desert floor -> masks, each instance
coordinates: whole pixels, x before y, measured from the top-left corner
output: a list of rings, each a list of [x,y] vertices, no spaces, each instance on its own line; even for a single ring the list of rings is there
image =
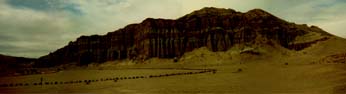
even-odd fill
[[[231,93],[238,94],[344,94],[346,86],[346,73],[344,64],[324,64],[302,63],[291,63],[292,61],[288,61],[287,65],[280,62],[269,62],[266,60],[258,60],[255,62],[223,62],[212,64],[202,64],[198,63],[184,64],[172,63],[145,65],[133,65],[126,68],[118,69],[112,69],[104,68],[83,70],[85,69],[72,69],[52,74],[34,75],[14,77],[4,77],[0,80],[4,83],[30,83],[30,86],[22,86],[4,87],[0,88],[0,92],[5,93],[93,93],[97,94],[104,93],[116,94],[114,93],[129,94],[154,94],[152,93],[167,94],[175,93],[200,94],[210,93],[219,94],[233,94]],[[168,69],[132,69],[135,68],[181,68],[204,69],[217,69],[216,73],[208,72],[197,74],[178,75],[158,77],[148,78],[149,75],[157,75],[174,73],[197,72],[202,70],[190,70]],[[97,82],[91,82],[90,84],[80,83],[49,85],[32,85],[33,82],[39,83],[42,76],[43,78],[43,82],[65,81],[86,80],[100,80]],[[146,78],[131,79],[112,81],[114,80],[101,81],[101,77],[103,79],[115,77],[131,77],[134,76],[146,76]]]

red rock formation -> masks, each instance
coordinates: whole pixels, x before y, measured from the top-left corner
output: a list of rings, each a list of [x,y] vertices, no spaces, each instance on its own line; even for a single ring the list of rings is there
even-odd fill
[[[225,51],[237,44],[249,44],[274,42],[288,49],[299,50],[303,49],[308,46],[300,46],[289,44],[291,42],[298,36],[311,32],[315,32],[322,33],[327,36],[329,34],[316,27],[310,27],[298,25],[284,21],[262,10],[258,9],[251,10],[245,13],[241,13],[230,9],[206,8],[200,9],[202,10],[195,11],[176,20],[162,19],[155,19],[149,18],[138,24],[132,24],[113,32],[101,36],[97,35],[89,36],[82,36],[75,41],[70,43],[66,46],[50,54],[40,58],[38,65],[51,66],[64,63],[75,62],[79,64],[87,64],[93,62],[103,62],[111,60],[115,60],[128,58],[133,59],[145,59],[153,57],[168,58],[178,57],[184,54],[184,53],[200,47],[205,46],[212,51]],[[301,29],[302,27],[306,29]]]

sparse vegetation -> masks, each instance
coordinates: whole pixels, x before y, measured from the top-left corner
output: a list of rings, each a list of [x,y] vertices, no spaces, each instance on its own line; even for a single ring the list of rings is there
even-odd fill
[[[244,70],[240,68],[236,71],[238,72],[242,72]]]

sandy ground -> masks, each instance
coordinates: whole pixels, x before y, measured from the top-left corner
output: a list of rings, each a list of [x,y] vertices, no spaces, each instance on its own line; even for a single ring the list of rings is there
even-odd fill
[[[155,78],[136,79],[120,80],[116,82],[112,81],[96,82],[88,85],[84,83],[59,85],[28,86],[0,88],[2,93],[90,93],[97,94],[104,93],[113,94],[117,93],[124,94],[179,94],[183,93],[190,94],[203,94],[207,93],[216,94],[282,94],[343,94],[346,92],[336,92],[337,89],[342,89],[342,86],[345,86],[346,76],[345,68],[343,64],[296,64],[290,63],[287,65],[281,64],[254,62],[246,64],[236,64],[231,62],[228,64],[222,64],[218,65],[204,66],[210,68],[217,69],[217,74],[209,73],[189,75],[181,75],[165,77]],[[63,81],[104,78],[118,76],[148,75],[157,74],[174,73],[192,71],[190,70],[141,70],[136,69],[132,70],[73,70],[61,72],[56,74],[40,75],[34,75],[22,77],[10,78],[9,79],[17,79],[13,82],[40,82],[40,77],[45,77],[44,81]],[[240,67],[244,71],[237,72]],[[167,64],[167,66],[171,66],[175,64]],[[6,79],[7,82],[11,80]]]
[[[40,82],[40,78],[44,77],[43,81],[64,81],[75,80],[96,79],[112,77],[160,75],[161,74],[191,72],[196,72],[197,70],[158,69],[128,69],[131,68],[181,68],[204,69],[215,69],[218,71],[214,74],[210,72],[206,73],[187,75],[179,75],[163,77],[136,79],[118,80],[117,82],[111,81],[96,82],[88,84],[83,83],[73,84],[33,86],[5,87],[0,88],[0,93],[79,93],[102,94],[346,94],[346,64],[340,63],[329,63],[319,62],[321,58],[330,55],[341,53],[346,53],[346,45],[333,45],[335,49],[323,50],[331,43],[337,43],[342,40],[331,40],[331,42],[320,43],[302,51],[282,51],[282,53],[263,54],[259,55],[241,54],[235,50],[224,52],[209,52],[204,48],[197,49],[193,52],[187,53],[181,58],[178,63],[174,63],[172,59],[161,59],[153,58],[144,62],[146,64],[135,64],[131,61],[127,60],[120,64],[114,64],[114,62],[108,62],[102,65],[92,66],[87,70],[83,69],[72,69],[53,74],[23,76],[17,77],[2,77],[0,83],[31,82]],[[263,49],[264,52],[271,51],[267,49]]]

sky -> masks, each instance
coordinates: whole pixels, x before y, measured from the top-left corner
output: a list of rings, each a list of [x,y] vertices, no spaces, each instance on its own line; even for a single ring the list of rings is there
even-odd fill
[[[195,10],[198,10],[204,7],[231,8],[238,11],[243,12],[256,8],[260,8],[271,13],[276,16],[293,23],[301,24],[316,25],[328,32],[338,36],[346,38],[346,0],[0,0],[0,54],[16,56],[36,58],[47,54],[65,46],[71,41],[75,41],[80,35],[91,35],[95,34],[102,35],[124,27],[129,24],[135,23],[139,23],[146,18],[155,18],[176,19]]]

